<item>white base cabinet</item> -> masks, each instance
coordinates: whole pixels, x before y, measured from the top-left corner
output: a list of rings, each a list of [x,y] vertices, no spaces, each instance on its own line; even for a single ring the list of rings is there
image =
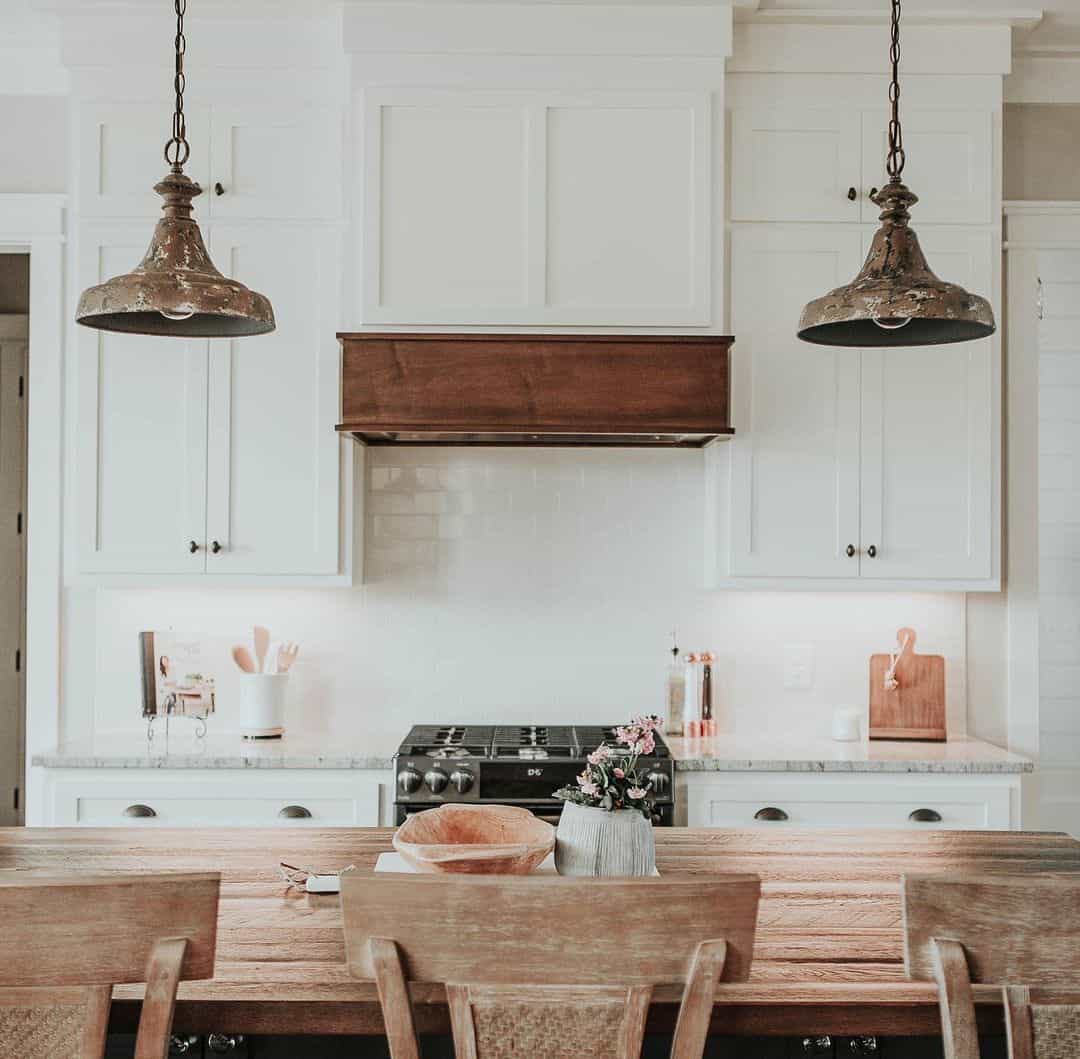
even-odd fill
[[[1015,774],[937,774],[749,773],[677,772],[677,803],[685,807],[685,824],[692,827],[740,828],[770,827],[858,829],[879,828],[1009,830],[1020,829],[1020,777]]]
[[[393,795],[393,774],[364,770],[258,769],[234,770],[48,769],[45,780],[46,826],[270,827],[281,826],[338,827],[378,826],[388,821]]]

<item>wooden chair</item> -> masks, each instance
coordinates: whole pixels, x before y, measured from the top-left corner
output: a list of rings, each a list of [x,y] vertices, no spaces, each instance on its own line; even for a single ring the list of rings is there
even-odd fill
[[[95,1059],[103,1056],[113,984],[147,982],[135,1046],[135,1059],[163,1059],[167,1054],[178,981],[209,978],[213,975],[220,875],[209,874],[82,876],[0,872],[0,1054],[16,1054],[22,1059]]]
[[[1080,1054],[1080,877],[1036,875],[1010,876],[908,875],[903,878],[906,971],[910,978],[936,981],[939,990],[945,1059],[979,1059],[973,982],[1002,986],[1010,1055],[1014,1059],[1076,1059]]]
[[[674,1059],[701,1059],[718,981],[745,981],[751,964],[760,887],[755,874],[674,880],[485,876],[350,874],[342,876],[342,901],[348,970],[354,976],[376,981],[392,1059],[418,1059],[419,1053],[407,982],[445,983],[457,1059],[561,1059],[637,1059],[654,984],[675,982],[684,988],[671,1054]]]

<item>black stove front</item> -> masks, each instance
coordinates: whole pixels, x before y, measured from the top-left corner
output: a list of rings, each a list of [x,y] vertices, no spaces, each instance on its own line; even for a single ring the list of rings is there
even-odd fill
[[[395,819],[399,825],[410,813],[448,803],[519,805],[554,823],[558,818],[563,803],[552,795],[555,790],[575,783],[589,753],[603,742],[615,745],[614,726],[487,726],[423,725],[413,727],[395,755],[396,788]],[[639,760],[639,770],[648,777],[656,793],[653,823],[660,827],[674,824],[674,767],[667,747],[658,733],[654,753]]]

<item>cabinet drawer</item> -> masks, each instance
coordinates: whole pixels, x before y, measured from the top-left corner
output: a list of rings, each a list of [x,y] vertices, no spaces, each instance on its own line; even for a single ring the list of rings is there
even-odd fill
[[[355,801],[349,798],[254,798],[232,797],[225,801],[215,798],[150,797],[136,802],[126,797],[98,797],[89,795],[77,797],[77,823],[90,826],[136,825],[179,826],[350,826],[356,823]]]
[[[1007,786],[992,784],[937,784],[892,782],[867,784],[811,780],[797,785],[784,776],[785,783],[705,783],[688,791],[688,822],[690,826],[735,828],[758,827],[828,828],[1006,829],[1010,827],[1010,793]]]

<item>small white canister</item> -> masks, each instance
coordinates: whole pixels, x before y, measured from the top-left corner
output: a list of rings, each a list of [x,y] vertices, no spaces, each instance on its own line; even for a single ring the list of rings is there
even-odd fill
[[[288,674],[240,673],[239,677],[240,683],[241,733],[244,738],[251,739],[279,738],[283,736]]]
[[[838,708],[833,711],[831,728],[832,740],[840,742],[852,742],[861,740],[861,725],[862,711],[852,708]]]

